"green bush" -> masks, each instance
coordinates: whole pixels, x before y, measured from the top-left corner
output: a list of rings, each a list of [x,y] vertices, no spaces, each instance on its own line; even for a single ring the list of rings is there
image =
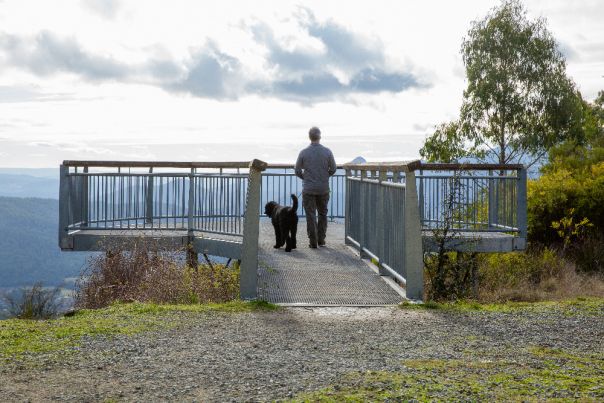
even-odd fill
[[[517,288],[527,284],[534,285],[538,284],[543,280],[556,275],[563,271],[567,262],[559,257],[556,252],[546,247],[545,249],[528,253],[522,252],[483,254],[479,272],[481,288],[487,291],[494,291],[505,288]]]
[[[595,233],[604,233],[604,175],[604,162],[600,162],[586,169],[571,171],[565,168],[559,168],[545,173],[539,179],[530,181],[528,187],[528,233],[529,241],[549,245],[555,244],[563,241],[553,223],[558,223],[566,218],[572,218],[576,223],[586,219],[593,225]]]
[[[548,161],[541,169],[543,175],[538,179],[529,182],[528,193],[528,237],[531,242],[546,245],[561,243],[567,248],[569,239],[558,233],[559,228],[553,228],[551,223],[561,223],[565,220],[576,224],[587,219],[594,231],[581,239],[572,239],[574,243],[581,243],[589,239],[604,239],[604,189],[604,91],[600,91],[593,103],[583,101],[583,117],[581,123],[581,136],[575,139],[570,139],[550,149]]]

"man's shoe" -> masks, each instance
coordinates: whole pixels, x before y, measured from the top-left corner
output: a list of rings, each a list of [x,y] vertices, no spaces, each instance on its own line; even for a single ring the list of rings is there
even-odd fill
[[[320,242],[319,241],[318,246],[323,247],[327,246],[326,245],[326,243],[324,242]]]
[[[309,244],[309,248],[317,249],[316,248],[318,247],[315,245]]]

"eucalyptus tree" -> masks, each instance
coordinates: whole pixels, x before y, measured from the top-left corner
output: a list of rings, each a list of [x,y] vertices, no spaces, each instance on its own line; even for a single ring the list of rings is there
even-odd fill
[[[450,161],[465,157],[472,157],[484,161],[496,161],[500,163],[524,162],[531,165],[545,155],[550,147],[564,140],[581,134],[581,102],[574,84],[566,73],[566,61],[543,18],[529,19],[522,3],[517,0],[504,0],[501,4],[490,11],[485,18],[473,22],[462,44],[461,52],[467,78],[459,120],[438,126],[433,135],[428,138],[419,153],[430,161]]]

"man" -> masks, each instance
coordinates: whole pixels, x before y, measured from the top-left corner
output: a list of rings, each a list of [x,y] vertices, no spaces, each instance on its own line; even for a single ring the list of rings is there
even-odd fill
[[[318,127],[312,127],[309,131],[309,137],[311,144],[300,152],[295,167],[295,172],[297,176],[303,180],[303,188],[302,192],[303,200],[303,207],[306,213],[307,227],[310,248],[317,248],[317,245],[321,246],[325,246],[327,223],[328,202],[330,196],[329,177],[335,174],[336,170],[336,164],[331,150],[325,147],[320,144],[321,132]]]

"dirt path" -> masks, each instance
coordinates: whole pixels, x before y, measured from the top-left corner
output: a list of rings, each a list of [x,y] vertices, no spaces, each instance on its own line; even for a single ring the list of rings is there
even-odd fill
[[[520,363],[529,359],[528,348],[538,346],[577,352],[604,353],[604,316],[573,315],[551,312],[484,313],[480,312],[464,313],[436,311],[407,311],[396,308],[290,308],[279,311],[227,314],[207,313],[183,316],[183,325],[176,329],[106,340],[86,340],[76,353],[58,362],[44,362],[44,356],[38,360],[39,368],[31,369],[20,368],[17,362],[0,368],[0,401],[38,401],[57,400],[80,401],[255,401],[285,399],[305,391],[315,390],[337,382],[346,373],[370,370],[403,371],[405,359],[473,359],[478,356],[496,360],[506,358]]]

